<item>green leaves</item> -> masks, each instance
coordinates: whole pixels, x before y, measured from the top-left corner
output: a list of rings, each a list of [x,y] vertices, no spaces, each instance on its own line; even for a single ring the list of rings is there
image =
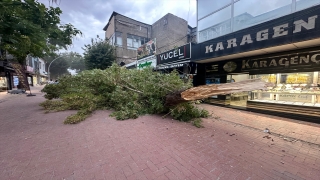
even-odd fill
[[[105,69],[111,66],[114,61],[115,63],[116,58],[115,56],[114,47],[107,42],[102,39],[98,37],[95,39],[91,39],[91,44],[85,45],[85,47],[81,49],[85,50],[84,54],[84,58],[87,69]]]
[[[60,25],[60,16],[62,12],[60,8],[46,8],[45,5],[35,0],[2,0],[0,3],[0,34],[1,38],[0,45],[0,49],[4,49],[14,56],[22,64],[24,64],[26,56],[30,54],[36,57],[42,57],[45,55],[62,48],[66,48],[72,44],[72,39],[78,35],[83,34],[79,30],[75,28],[70,24]]]
[[[119,120],[123,120],[138,117],[145,114],[159,114],[169,112],[176,119],[183,121],[189,121],[195,118],[208,117],[208,111],[197,109],[192,102],[181,104],[176,107],[169,107],[164,105],[166,95],[177,90],[186,89],[191,87],[191,83],[182,81],[175,71],[169,74],[163,74],[154,71],[150,68],[139,70],[135,69],[129,70],[115,64],[104,70],[96,69],[84,71],[75,76],[65,76],[61,78],[58,84],[52,85],[47,85],[42,91],[46,93],[45,96],[47,99],[58,98],[68,106],[62,106],[68,109],[72,109],[79,110],[77,114],[68,117],[65,123],[77,123],[82,121],[92,113],[95,109],[112,109],[115,111],[110,115]],[[44,106],[47,104],[41,104],[45,109],[49,109],[53,106]],[[58,108],[56,105],[52,107]]]

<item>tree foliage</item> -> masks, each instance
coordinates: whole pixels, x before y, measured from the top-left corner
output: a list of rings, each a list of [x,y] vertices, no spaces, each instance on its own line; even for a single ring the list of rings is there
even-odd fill
[[[26,56],[29,54],[36,57],[43,57],[48,54],[59,49],[66,48],[72,44],[73,38],[82,33],[71,24],[60,24],[60,16],[62,12],[59,7],[53,8],[55,7],[46,8],[45,5],[35,0],[1,0],[0,3],[0,35],[1,39],[0,44],[0,49],[6,50],[10,54],[14,56],[21,64],[24,64]]]
[[[59,54],[52,54],[43,58],[47,63],[47,67],[51,62],[50,70],[50,78],[52,79],[56,79],[61,76],[68,74],[69,74],[68,68],[69,69],[73,69],[77,71],[78,72],[85,70],[85,66],[83,57],[78,53],[74,52],[70,51],[72,52],[66,52]],[[52,62],[55,58],[56,60],[53,62]]]
[[[68,59],[68,53],[63,53],[59,55],[57,54],[52,54],[49,56],[44,57],[43,59],[47,62],[47,67],[51,62],[50,71],[50,79],[58,79],[58,77],[68,74],[69,74],[68,68],[70,67],[70,62]],[[51,61],[56,60],[53,62]],[[61,58],[58,58],[59,57]],[[59,59],[56,59],[57,58]]]
[[[85,62],[83,57],[78,53],[74,52],[70,52],[68,56],[67,55],[68,60],[70,63],[70,69],[73,69],[77,71],[75,72],[80,72],[84,70],[86,70]]]
[[[84,53],[84,57],[86,68],[90,70],[91,69],[105,69],[111,66],[114,61],[116,60],[114,48],[113,46],[109,44],[109,42],[102,39],[97,36],[97,38],[93,39],[91,39],[91,44],[88,44],[84,46],[83,50],[85,51]]]
[[[184,103],[174,106],[165,105],[165,98],[167,94],[183,89],[187,89],[191,87],[191,83],[186,83],[180,79],[176,71],[169,74],[163,74],[156,72],[148,68],[141,70],[134,69],[129,70],[114,64],[112,66],[104,70],[97,69],[84,71],[74,76],[66,76],[60,79],[59,84],[48,85],[41,91],[46,93],[45,96],[48,100],[40,104],[48,111],[57,111],[70,109],[75,110],[79,110],[77,114],[68,117],[65,122],[67,124],[73,124],[82,121],[95,110],[100,109],[112,109],[115,111],[110,115],[119,120],[123,120],[131,118],[136,118],[141,115],[146,114],[152,114],[171,113],[177,119],[181,121],[188,121],[194,118],[204,117],[208,116],[207,111],[200,110],[194,107],[191,102]]]

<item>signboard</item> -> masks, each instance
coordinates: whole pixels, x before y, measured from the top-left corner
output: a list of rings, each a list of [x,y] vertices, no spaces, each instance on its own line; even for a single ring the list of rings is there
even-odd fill
[[[315,51],[307,51],[296,53],[291,53],[286,55],[276,56],[269,56],[259,58],[255,58],[251,59],[251,58],[235,60],[227,61],[223,61],[212,63],[206,65],[206,73],[211,74],[224,74],[231,73],[250,72],[255,73],[253,72],[258,72],[266,70],[274,71],[278,71],[278,72],[286,70],[287,71],[294,70],[298,68],[302,71],[305,69],[314,69],[316,72],[320,67],[320,49]]]
[[[156,66],[156,56],[154,55],[138,60],[137,63],[137,69],[142,69],[146,67],[151,67],[155,68]]]
[[[29,72],[33,72],[33,67],[29,66],[27,66],[27,71]]]
[[[156,69],[163,69],[176,68],[183,67],[184,64],[182,63],[178,63],[174,64],[170,64],[156,67],[158,68]]]
[[[196,45],[199,50],[197,54],[197,60],[204,60],[204,59],[220,57],[245,52],[272,47],[315,39],[320,38],[320,10],[319,12],[320,5],[318,5],[313,7],[300,11],[272,20],[232,33],[200,43]]]
[[[312,101],[312,95],[295,94],[294,94],[279,94],[279,100],[282,101],[287,101],[302,102],[311,103]]]
[[[15,85],[16,87],[19,83],[19,80],[17,76],[13,76],[14,87]]]
[[[155,38],[144,44],[137,49],[137,58],[138,60],[148,56],[155,55],[156,53],[156,38]]]
[[[162,64],[174,62],[177,62],[185,60],[191,59],[191,43],[185,45],[169,51],[157,55],[157,64]]]
[[[320,52],[308,52],[310,53],[305,53],[289,55],[285,56],[273,57],[261,59],[243,60],[242,61],[242,70],[257,69],[263,69],[279,67],[285,67],[287,68],[300,66],[320,66]]]

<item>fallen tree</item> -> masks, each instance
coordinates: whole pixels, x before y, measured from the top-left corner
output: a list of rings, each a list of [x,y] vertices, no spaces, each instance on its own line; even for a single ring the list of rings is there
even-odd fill
[[[168,74],[162,74],[151,69],[135,70],[130,70],[114,65],[104,70],[94,70],[84,71],[75,76],[65,76],[60,79],[58,84],[54,84],[46,85],[42,92],[46,92],[45,96],[48,100],[40,104],[48,112],[52,111],[73,110],[79,110],[76,114],[69,116],[64,123],[71,124],[81,122],[93,112],[99,109],[114,109],[112,116],[119,120],[134,118],[144,114],[169,114],[175,119],[182,121],[190,121],[199,118],[208,116],[208,112],[194,106],[194,100],[203,99],[215,95],[254,90],[267,88],[268,84],[258,79],[242,81],[242,82],[213,85],[208,85],[196,87],[192,87],[191,83],[182,81],[175,71]]]
[[[204,99],[213,96],[218,95],[222,95],[235,93],[248,91],[259,90],[264,90],[268,88],[266,87],[270,87],[274,84],[263,81],[260,79],[250,79],[246,80],[232,83],[216,84],[204,85],[196,87],[191,88],[186,90],[177,91],[173,93],[168,94],[166,97],[166,105],[170,105],[171,106],[188,101],[191,101]]]

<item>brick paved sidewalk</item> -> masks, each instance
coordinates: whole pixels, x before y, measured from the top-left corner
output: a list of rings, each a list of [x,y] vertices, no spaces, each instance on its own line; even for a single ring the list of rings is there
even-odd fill
[[[268,128],[273,135],[281,136],[281,137],[285,138],[289,141],[301,141],[320,145],[320,124],[311,123],[302,121],[273,116],[270,116],[257,113],[226,108],[211,105],[207,104],[201,104],[200,106],[208,110],[212,114],[214,118],[230,122],[235,124],[242,125],[254,128],[262,131]]]
[[[169,118],[163,119],[159,116],[144,116],[134,120],[117,121],[109,117],[110,111],[98,111],[85,121],[76,125],[63,125],[64,119],[75,111],[68,111],[45,114],[38,104],[44,100],[40,92],[32,92],[38,96],[30,97],[18,95],[0,104],[0,179],[42,179],[82,179],[86,180],[95,179],[192,179],[260,179],[311,179],[318,180],[320,176],[320,148],[315,144],[298,141],[290,142],[277,135],[264,133],[261,129],[268,124],[249,126],[252,120],[262,117],[266,121],[295,123],[289,120],[271,120],[274,118],[216,107],[211,107],[220,118],[212,118],[204,119],[204,128],[197,128],[187,123],[175,121]],[[296,132],[309,132],[308,128],[316,132],[320,131],[319,125],[311,124],[305,124],[296,130]],[[271,133],[276,130],[275,126],[270,126]],[[239,124],[238,121],[243,121],[244,125]]]

